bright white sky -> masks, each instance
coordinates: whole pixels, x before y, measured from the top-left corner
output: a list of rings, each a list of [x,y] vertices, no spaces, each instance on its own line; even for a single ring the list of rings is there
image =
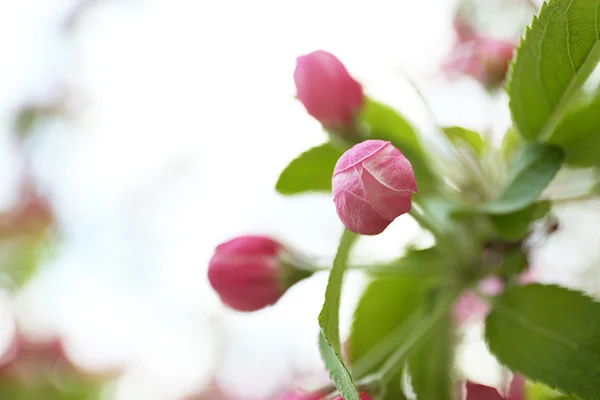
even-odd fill
[[[248,400],[262,400],[293,383],[313,385],[324,380],[316,348],[316,316],[321,305],[326,275],[319,275],[293,288],[277,306],[251,315],[239,315],[223,308],[209,287],[204,273],[214,245],[232,236],[252,232],[272,234],[326,261],[332,257],[341,227],[329,196],[280,197],[272,190],[279,171],[299,152],[326,139],[318,126],[295,100],[292,76],[296,55],[321,48],[335,53],[373,96],[395,105],[423,129],[430,131],[426,109],[401,74],[406,73],[421,87],[440,124],[460,124],[482,130],[491,118],[498,127],[508,126],[506,111],[497,107],[475,83],[465,80],[449,85],[435,72],[453,40],[450,25],[451,1],[370,0],[290,0],[128,0],[98,1],[68,36],[57,29],[73,0],[0,0],[0,50],[3,62],[0,71],[0,193],[7,193],[0,204],[11,204],[16,174],[9,133],[9,114],[23,99],[40,99],[65,82],[73,91],[72,107],[79,115],[73,122],[48,125],[33,147],[37,171],[59,213],[64,239],[58,254],[15,304],[24,324],[32,333],[57,332],[65,338],[70,356],[85,368],[98,369],[125,364],[129,369],[116,386],[117,400],[171,400],[208,383],[216,373],[218,382]],[[387,258],[399,253],[398,245],[415,235],[415,224],[401,217],[382,236],[362,241],[356,253],[357,259]],[[363,284],[361,276],[350,276],[342,312],[345,332],[355,298]]]

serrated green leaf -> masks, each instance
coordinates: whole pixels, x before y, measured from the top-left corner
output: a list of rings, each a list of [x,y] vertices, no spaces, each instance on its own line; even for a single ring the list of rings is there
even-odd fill
[[[551,0],[542,6],[539,16],[535,18],[520,44],[510,71],[507,86],[513,120],[524,138],[531,141],[536,140],[545,141],[549,139],[560,122],[562,115],[593,70],[600,58],[600,34],[598,26],[600,11],[600,0]]]
[[[319,341],[320,352],[326,367],[336,387],[340,392],[345,400],[360,400],[356,386],[352,377],[341,356],[341,349],[339,327],[339,313],[340,301],[343,279],[347,266],[350,249],[357,239],[358,235],[345,229],[342,235],[336,256],[331,270],[326,290],[324,304],[319,316],[319,324],[321,328],[321,333]]]
[[[425,400],[429,399],[444,400],[450,400],[455,399],[456,389],[454,385],[452,368],[453,362],[454,336],[450,315],[448,314],[434,326],[432,334],[408,360],[409,374],[411,378],[411,385],[417,400]]]
[[[453,127],[446,127],[442,129],[444,133],[452,143],[456,146],[468,146],[477,156],[481,156],[485,148],[485,144],[480,134],[479,133],[465,128],[455,126]]]
[[[288,165],[281,173],[276,186],[276,190],[280,193],[286,195],[292,195],[312,191],[331,191],[331,181],[335,165],[340,156],[343,154],[343,150],[330,143],[324,143],[324,144],[314,147],[301,154]]]
[[[505,240],[512,241],[517,241],[523,239],[529,232],[531,223],[541,218],[547,214],[551,206],[550,202],[546,201],[541,201],[543,202],[535,203],[518,211],[508,214],[490,215],[490,219],[495,230],[499,237]]]
[[[600,90],[597,90],[592,99],[576,106],[567,112],[549,141],[551,143],[561,146],[565,151],[565,163],[575,167],[587,167],[600,164]]]
[[[531,143],[526,146],[513,163],[509,170],[509,179],[499,197],[491,202],[484,205],[483,209],[492,214],[508,214],[522,209],[534,203],[546,187],[552,180],[560,168],[564,157],[563,151],[558,147],[553,145],[538,143]]]
[[[319,339],[318,343],[320,355],[329,374],[338,389],[345,399],[356,399],[360,400],[359,397],[355,382],[350,373],[338,354],[329,345],[322,332],[319,335]],[[356,397],[355,395],[351,392],[356,392]]]
[[[368,133],[368,138],[385,140],[389,141],[404,154],[406,158],[410,161],[414,171],[419,193],[424,193],[437,191],[438,187],[436,183],[437,181],[427,160],[418,136],[414,128],[405,118],[392,108],[388,106],[367,98],[360,115],[360,122],[366,126]]]
[[[495,299],[493,308],[486,320],[485,336],[491,351],[500,361],[514,372],[518,372],[535,381],[541,382],[568,395],[577,396],[585,400],[600,400],[600,304],[581,293],[556,286],[533,284],[509,289]]]

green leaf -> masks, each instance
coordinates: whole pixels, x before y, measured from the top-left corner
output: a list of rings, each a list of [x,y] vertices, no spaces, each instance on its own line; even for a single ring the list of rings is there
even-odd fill
[[[462,146],[467,145],[477,156],[481,157],[485,148],[485,144],[480,134],[477,132],[460,127],[453,126],[455,127],[447,127],[443,128],[443,131],[450,141],[456,146]]]
[[[321,333],[319,341],[319,347],[325,366],[329,373],[335,385],[343,396],[345,400],[360,400],[358,392],[354,381],[341,356],[341,349],[339,327],[339,311],[340,301],[343,279],[347,266],[350,249],[358,237],[358,235],[345,229],[340,242],[336,256],[333,263],[328,282],[325,295],[325,301],[319,317],[319,324],[321,328]]]
[[[50,250],[50,243],[46,237],[23,237],[3,241],[0,245],[0,276],[5,275],[10,282],[12,290],[17,290],[23,286],[37,273],[40,263]]]
[[[563,395],[556,391],[549,388],[543,384],[537,383],[526,382],[525,391],[525,399],[530,400],[576,400],[571,397]]]
[[[543,217],[549,212],[551,205],[549,201],[541,201],[543,202],[535,203],[518,211],[508,214],[490,215],[490,219],[495,230],[499,237],[505,240],[512,241],[517,241],[522,239],[528,234],[531,223]]]
[[[455,398],[456,390],[454,386],[452,369],[454,341],[453,328],[451,321],[450,314],[447,314],[434,326],[432,334],[408,360],[408,365],[412,388],[417,400],[425,400],[429,399],[444,400],[451,400]]]
[[[557,128],[555,132],[549,141],[562,147],[565,151],[565,163],[577,167],[587,167],[600,164],[600,111],[600,90],[597,90],[591,100],[579,105],[568,112]]]
[[[360,120],[368,129],[368,138],[385,140],[389,141],[402,152],[411,163],[414,171],[419,191],[419,193],[424,193],[438,190],[437,180],[434,175],[428,162],[417,134],[413,126],[409,123],[396,111],[392,108],[383,104],[370,99],[366,99],[360,116]]]
[[[509,76],[507,87],[512,117],[524,139],[545,141],[549,139],[558,125],[565,110],[573,100],[577,92],[592,72],[600,58],[600,32],[598,25],[600,10],[600,0],[551,0],[542,6],[539,15],[533,21],[518,49]]]
[[[521,149],[523,145],[523,141],[514,127],[510,127],[506,132],[502,140],[500,147],[501,152],[505,160],[511,161],[517,151]]]
[[[380,266],[374,266],[366,271],[375,274],[404,274],[430,278],[441,277],[449,272],[447,259],[446,261],[435,246],[430,248],[418,250],[409,248],[403,256],[398,259]]]
[[[280,193],[286,195],[292,195],[310,191],[331,191],[331,180],[336,162],[343,153],[341,149],[330,143],[324,143],[324,144],[314,147],[301,154],[295,159],[282,171],[276,185],[276,190]]]
[[[560,168],[564,157],[564,153],[559,147],[552,145],[537,143],[531,143],[526,146],[509,169],[509,180],[498,198],[484,205],[484,210],[492,214],[508,214],[522,209],[534,203],[546,187],[552,180]]]
[[[539,381],[568,395],[576,396],[586,400],[600,400],[600,303],[594,301],[581,293],[556,286],[548,286],[534,284],[511,288],[495,299],[493,308],[486,320],[485,336],[491,351],[500,361],[514,372],[518,372],[535,381]]]
[[[505,279],[518,280],[518,275],[524,271],[527,267],[527,254],[520,248],[516,248],[518,249],[513,249],[506,252],[505,253],[499,269],[499,275]]]
[[[389,356],[409,335],[419,321],[416,312],[424,302],[428,281],[417,276],[403,275],[397,276],[378,277],[371,282],[364,292],[354,312],[354,318],[348,343],[348,355],[352,369],[357,378],[361,378],[378,370]],[[386,399],[404,399],[400,383],[402,370],[401,362],[387,388]]]

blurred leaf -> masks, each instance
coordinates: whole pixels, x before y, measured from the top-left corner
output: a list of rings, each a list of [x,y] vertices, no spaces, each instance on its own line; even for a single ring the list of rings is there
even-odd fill
[[[521,248],[517,248],[512,250],[506,251],[500,266],[500,274],[505,278],[516,277],[527,268],[527,255]]]
[[[467,145],[477,156],[481,157],[485,148],[485,144],[480,134],[477,132],[460,127],[455,126],[453,127],[447,127],[443,128],[443,131],[450,141],[456,146],[462,146]]]
[[[600,304],[581,293],[556,286],[548,286],[534,284],[510,288],[495,299],[493,308],[486,320],[485,336],[491,351],[501,363],[533,380],[538,381],[567,394],[577,396],[585,400],[600,400]]]
[[[330,273],[325,295],[325,301],[319,317],[319,324],[321,328],[321,333],[319,341],[319,349],[326,368],[328,371],[335,385],[343,396],[345,400],[360,400],[356,385],[341,356],[341,349],[339,329],[339,311],[340,301],[343,279],[347,266],[350,249],[359,236],[345,228]]]
[[[513,126],[506,131],[500,146],[500,149],[505,160],[510,162],[514,156],[523,146],[523,142],[517,131]]]
[[[413,126],[409,123],[396,111],[392,108],[388,106],[370,99],[366,99],[360,118],[362,122],[368,127],[368,137],[374,139],[380,139],[389,141],[402,152],[411,163],[414,171],[419,193],[424,193],[438,191],[437,181],[427,160],[418,136]]]
[[[334,169],[336,162],[343,153],[341,149],[336,147],[330,143],[324,143],[324,144],[314,147],[301,154],[288,165],[281,173],[276,186],[276,190],[280,193],[286,195],[291,195],[311,191],[331,191],[331,182]]]
[[[37,271],[42,258],[48,249],[49,243],[41,237],[19,237],[11,240],[7,240],[0,243],[0,273],[7,276],[11,285],[11,289],[16,290],[26,284],[29,280]]]
[[[493,214],[509,214],[527,207],[536,201],[542,192],[552,180],[560,168],[564,157],[563,151],[557,146],[538,143],[533,143],[527,145],[512,164],[509,170],[509,179],[503,190],[498,198],[484,205],[484,210]]]
[[[353,372],[360,378],[376,371],[380,368],[391,353],[407,337],[418,322],[418,316],[416,312],[426,299],[425,294],[428,286],[427,281],[417,276],[407,276],[378,277],[371,282],[364,292],[354,312],[354,318],[348,343],[348,354]],[[404,399],[401,387],[402,362],[400,364],[387,390],[386,400],[399,399]],[[375,318],[373,316],[386,316]]]
[[[510,107],[513,119],[523,137],[530,141],[538,140],[545,141],[549,139],[559,123],[565,110],[573,100],[574,96],[592,72],[600,58],[600,38],[598,28],[600,0],[551,0],[542,6],[538,16],[533,21],[518,49],[508,78],[507,89],[510,100]]]
[[[525,399],[528,400],[575,400],[574,398],[560,394],[559,392],[555,391],[540,383],[527,382],[525,388]]]
[[[400,274],[413,275],[423,277],[441,277],[449,272],[448,263],[442,256],[436,247],[419,250],[414,249],[410,249],[400,258],[379,268],[376,267],[366,271],[378,274],[384,273],[395,274]]]
[[[490,215],[490,219],[495,230],[500,238],[510,241],[517,241],[526,237],[529,232],[530,224],[543,217],[549,212],[551,205],[549,201],[541,201],[543,202],[535,203],[525,208],[515,212],[507,214]]]
[[[565,151],[565,163],[577,167],[586,167],[600,164],[600,90],[597,90],[592,100],[576,107],[568,111],[549,141],[562,147]]]
[[[413,392],[417,395],[416,400],[423,400],[432,399],[441,400],[450,400],[455,399],[456,390],[453,378],[453,355],[454,341],[453,328],[449,312],[435,326],[431,335],[408,360],[409,376],[410,374]]]

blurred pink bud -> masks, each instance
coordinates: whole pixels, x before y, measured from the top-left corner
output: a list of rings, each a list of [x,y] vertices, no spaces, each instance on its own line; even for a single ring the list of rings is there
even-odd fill
[[[322,395],[318,393],[309,393],[297,390],[292,391],[285,394],[278,400],[320,400],[322,397]]]
[[[389,142],[378,140],[367,140],[354,146],[343,154],[337,162],[332,179],[332,189],[337,212],[344,225],[351,231],[365,235],[375,235],[380,233],[397,217],[411,210],[411,195],[418,192],[412,166],[402,153]]]
[[[461,15],[456,15],[453,21],[453,25],[455,33],[459,42],[463,42],[471,40],[475,38],[476,34],[466,18]]]
[[[509,390],[506,396],[502,396],[495,388],[471,382],[466,382],[466,400],[502,400],[506,399],[511,400],[525,400],[525,380],[520,375],[515,375],[512,380]]]
[[[361,109],[364,98],[361,85],[350,75],[344,65],[333,55],[327,52],[320,50],[298,57],[294,77],[297,90],[297,97],[305,107],[308,113],[320,122],[325,128],[343,128],[353,125],[354,114]]]
[[[515,49],[515,43],[511,42],[484,37],[478,37],[467,41],[459,41],[454,47],[449,58],[441,68],[450,77],[461,75],[469,76],[478,81],[488,88],[493,88],[501,85],[504,81],[511,60]]]
[[[208,276],[211,285],[220,297],[223,303],[236,310],[248,312],[255,311],[276,303],[289,287],[300,280],[310,276],[312,272],[299,269],[287,262],[291,256],[284,246],[278,242],[270,238],[262,236],[241,236],[218,245],[209,263]]]
[[[538,278],[536,274],[532,268],[530,267],[524,271],[518,276],[518,280],[519,284],[524,285],[532,283],[536,283],[538,280]]]
[[[485,318],[489,311],[489,306],[487,302],[480,298],[478,294],[473,290],[470,289],[463,292],[462,294],[453,306],[453,313],[456,324],[460,325],[468,321],[476,321]],[[480,292],[489,296],[494,296],[502,292],[504,288],[504,284],[500,278],[493,276],[482,279],[477,285]]]

